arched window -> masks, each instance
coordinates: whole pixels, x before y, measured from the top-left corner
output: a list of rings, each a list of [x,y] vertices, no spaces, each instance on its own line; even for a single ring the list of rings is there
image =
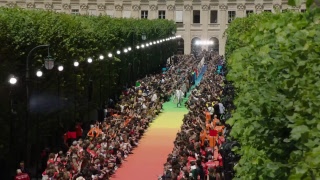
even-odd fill
[[[197,45],[196,43],[197,41],[201,41],[201,39],[197,37],[196,37],[192,39],[191,44],[191,54],[193,54],[197,56],[198,55],[202,52],[202,48],[201,45]]]
[[[176,41],[178,41],[178,45],[177,54],[182,55],[184,54],[184,39],[182,38],[180,38]]]
[[[214,37],[213,37],[208,41],[213,41],[213,45],[208,46],[208,51],[213,51],[219,53],[219,42],[218,38]]]

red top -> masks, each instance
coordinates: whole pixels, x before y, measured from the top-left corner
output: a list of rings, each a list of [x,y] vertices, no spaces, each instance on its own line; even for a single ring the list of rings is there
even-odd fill
[[[77,136],[76,132],[67,132],[67,135],[68,139],[76,139],[77,137]]]
[[[218,135],[218,131],[216,130],[209,130],[209,135],[212,136],[217,136]]]
[[[78,124],[76,127],[76,136],[78,137],[82,137],[82,133],[83,131],[80,125]]]
[[[28,174],[24,173],[22,173],[18,174],[16,177],[15,175],[15,180],[30,180],[30,178]]]

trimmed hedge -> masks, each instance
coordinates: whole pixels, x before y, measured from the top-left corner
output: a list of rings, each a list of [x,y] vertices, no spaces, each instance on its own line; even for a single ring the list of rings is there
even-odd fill
[[[228,28],[226,33],[228,37],[226,48],[229,73],[227,79],[234,82],[233,84],[237,90],[237,96],[234,101],[237,108],[233,113],[233,117],[228,122],[232,127],[231,136],[241,143],[241,149],[235,150],[241,155],[241,159],[236,167],[236,179],[282,179],[315,179],[320,177],[320,145],[320,116],[319,112],[320,104],[320,83],[319,79],[320,71],[319,59],[320,55],[320,11],[316,9],[305,13],[295,13],[291,12],[275,14],[267,13],[234,20]]]
[[[50,12],[43,10],[25,10],[17,8],[0,8],[0,79],[2,83],[0,89],[2,102],[0,106],[0,124],[2,128],[0,142],[0,154],[7,159],[7,154],[11,154],[15,159],[10,162],[15,163],[22,158],[20,150],[25,150],[25,144],[24,140],[25,132],[25,65],[27,54],[32,48],[42,44],[50,44],[50,53],[56,60],[54,69],[49,71],[43,68],[43,60],[47,54],[47,48],[36,50],[31,59],[30,65],[31,87],[31,100],[36,94],[35,88],[37,82],[42,96],[47,97],[44,109],[41,113],[38,121],[34,112],[32,116],[33,122],[30,132],[35,133],[36,123],[40,123],[40,135],[32,134],[32,144],[36,143],[36,136],[40,136],[40,140],[36,146],[54,146],[62,140],[56,138],[74,122],[73,115],[74,108],[73,103],[77,103],[77,117],[85,122],[84,118],[87,113],[88,85],[89,78],[93,79],[93,94],[90,103],[90,111],[100,108],[99,86],[101,78],[102,94],[102,103],[110,96],[120,92],[128,80],[133,81],[148,74],[161,70],[160,66],[165,63],[167,58],[172,55],[176,48],[176,44],[173,40],[142,49],[136,50],[135,46],[142,42],[141,35],[146,34],[147,38],[146,42],[158,40],[172,36],[172,31],[176,31],[176,26],[174,22],[166,20],[126,19],[117,19],[106,16],[70,15]],[[18,112],[17,116],[10,115],[9,87],[8,78],[11,73],[18,77],[18,83],[12,90],[12,97],[17,103],[16,108]],[[64,70],[61,74],[61,82],[60,95],[66,102],[62,109],[52,105],[52,101],[57,95],[58,80],[57,75],[57,69],[58,64],[64,65]],[[86,61],[89,56],[97,61],[100,54],[105,55],[105,60],[96,62],[89,65]],[[134,50],[126,55],[116,55],[117,50],[122,50],[130,46]],[[35,73],[40,67],[44,72],[43,78],[37,80]],[[14,139],[11,146],[17,152],[9,152],[10,138],[10,133],[14,133]],[[72,63],[77,59],[81,65],[75,70]],[[106,56],[110,52],[117,56],[111,60]],[[61,115],[61,125],[57,120],[58,111]],[[10,126],[15,129],[10,131]],[[75,89],[78,95],[75,96]]]

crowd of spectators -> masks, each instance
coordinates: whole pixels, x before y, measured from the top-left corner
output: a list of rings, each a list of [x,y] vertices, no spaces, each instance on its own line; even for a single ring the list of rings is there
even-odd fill
[[[168,155],[167,161],[164,165],[164,173],[161,178],[163,180],[220,180],[224,179],[223,167],[224,165],[223,158],[219,149],[225,142],[226,127],[221,118],[225,112],[225,106],[220,102],[220,98],[223,92],[224,83],[224,79],[221,67],[224,63],[223,57],[216,54],[208,54],[206,58],[207,69],[200,84],[193,90],[186,104],[189,110],[189,113],[185,115],[181,129],[177,134],[177,136],[174,142],[174,148],[171,154]]]
[[[48,153],[46,167],[42,175],[43,179],[58,180],[67,180],[71,179],[80,180],[84,179],[103,180],[109,179],[116,171],[131,153],[134,147],[138,146],[141,137],[155,117],[162,111],[162,104],[166,101],[168,101],[176,89],[180,89],[186,93],[195,82],[198,71],[197,67],[199,60],[190,55],[178,56],[177,61],[169,63],[166,71],[161,74],[151,75],[138,81],[135,86],[126,88],[122,93],[116,105],[107,108],[107,115],[103,121],[97,121],[91,124],[88,132],[84,136],[81,124],[77,125],[76,131],[66,133],[66,143],[69,147],[67,152],[60,151]],[[191,101],[189,105],[192,106]]]

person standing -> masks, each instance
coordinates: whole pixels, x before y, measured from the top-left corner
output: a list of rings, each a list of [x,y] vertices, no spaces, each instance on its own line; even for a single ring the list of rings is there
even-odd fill
[[[177,102],[177,107],[180,107],[181,105],[181,104],[184,94],[181,89],[182,88],[180,88],[176,90],[176,94],[175,95],[177,99],[178,103]]]
[[[184,94],[184,98],[186,98],[187,92],[187,87],[186,82],[183,82],[181,89]]]
[[[214,116],[215,114],[220,121],[221,112],[220,114],[220,107],[218,102],[214,102],[214,107],[213,105],[214,111]]]
[[[219,119],[221,118],[221,114],[222,116],[225,112],[225,107],[224,106],[220,101],[219,99],[218,103],[219,107],[219,111],[220,115]]]

